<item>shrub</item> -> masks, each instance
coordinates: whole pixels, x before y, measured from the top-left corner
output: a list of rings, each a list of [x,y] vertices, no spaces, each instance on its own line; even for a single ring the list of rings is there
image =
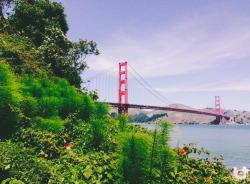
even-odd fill
[[[126,136],[121,145],[121,156],[120,160],[118,173],[120,174],[122,183],[126,183],[137,184],[146,183],[148,174],[149,174],[150,156],[150,149],[151,141],[152,141],[148,135],[143,133],[132,133],[127,135]]]
[[[7,66],[1,63],[0,64],[0,115],[0,138],[2,137],[3,138],[10,137],[15,130],[15,127],[18,121],[18,114],[17,110],[19,103],[22,99],[22,95],[20,94],[19,87],[20,85],[15,81],[16,77],[12,74]]]
[[[121,131],[124,131],[128,122],[128,116],[126,115],[119,114],[117,117],[117,118],[119,121],[119,127]]]
[[[40,54],[34,47],[27,38],[24,38],[16,35],[12,35],[0,34],[0,53],[2,58],[4,58],[6,63],[9,64],[16,74],[21,75],[27,74],[31,74],[35,76],[41,72],[41,69],[45,70],[45,67],[47,71],[49,69],[42,65],[42,63],[39,58],[40,58]]]
[[[59,111],[59,115],[64,119],[65,119],[70,115],[68,114],[76,113],[78,114],[82,113],[83,105],[84,105],[83,102],[83,98],[80,96],[76,96],[78,97],[72,97],[64,98],[62,104],[62,105]]]
[[[60,98],[54,97],[45,97],[47,96],[40,98],[38,102],[39,103],[38,116],[44,117],[45,118],[49,118],[53,116],[57,116],[58,114],[58,109],[60,109],[62,105],[61,105],[62,103]]]
[[[62,150],[65,149],[64,139],[63,136],[50,132],[43,130],[35,129],[34,127],[30,127],[30,128],[21,129],[16,135],[13,139],[18,142],[22,142],[23,143],[25,147],[34,149],[35,155],[38,155],[47,159],[54,159],[59,157],[61,153]]]
[[[150,178],[149,176],[150,181],[155,181],[159,183],[164,183],[169,182],[169,172],[170,174],[172,170],[173,171],[176,166],[176,162],[177,156],[173,150],[169,147],[169,141],[170,131],[172,126],[170,123],[166,122],[161,122],[159,125],[159,130],[155,129],[154,133],[153,134],[153,142],[151,150],[151,154],[150,173]]]
[[[48,119],[44,119],[40,117],[38,117],[34,118],[33,122],[40,128],[43,130],[57,134],[61,133],[64,128],[61,118],[57,116],[55,116]]]
[[[97,121],[93,121],[92,124],[92,133],[93,131],[92,140],[92,144],[94,148],[99,148],[99,147],[104,140],[104,130],[105,132],[103,121],[99,121],[101,120]]]
[[[96,105],[96,110],[95,114],[94,114],[97,119],[103,119],[107,117],[109,110],[109,106],[107,104],[99,102],[98,102],[94,105]]]
[[[20,107],[22,110],[22,111],[26,117],[31,118],[35,117],[37,115],[38,111],[38,101],[34,98],[30,96],[28,96],[21,102]]]
[[[1,152],[0,153],[0,182],[2,181],[6,183],[21,183],[21,181],[27,183],[48,183],[50,167],[51,166],[50,162],[43,159],[44,158],[39,158],[35,156],[34,151],[32,148],[28,148],[24,147],[24,145],[20,143],[14,143],[9,141],[3,142],[0,141]]]
[[[115,172],[117,167],[117,155],[114,153],[108,154],[102,151],[98,152],[89,152],[86,154],[77,154],[73,152],[69,152],[64,154],[60,158],[54,165],[51,174],[50,182],[53,183],[102,183],[104,184],[115,183],[118,181],[118,177]]]
[[[176,148],[175,151],[177,155],[178,153],[177,167],[174,172],[173,172],[168,176],[170,176],[170,180],[174,183],[225,183],[230,183],[232,184],[237,183],[232,177],[232,176],[229,171],[230,170],[227,170],[225,165],[221,162],[223,159],[222,157],[218,158],[213,156],[206,150],[202,148],[203,149],[199,149],[195,146],[196,145],[192,143],[188,145],[186,145],[182,148]],[[197,158],[189,158],[190,153],[191,154],[198,154]]]

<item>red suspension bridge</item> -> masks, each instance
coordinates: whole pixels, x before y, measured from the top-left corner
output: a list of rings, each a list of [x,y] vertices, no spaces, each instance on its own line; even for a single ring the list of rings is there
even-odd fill
[[[145,80],[126,62],[121,62],[123,63],[119,63],[119,69],[118,73],[119,77],[118,84],[118,102],[114,100],[108,99],[107,101],[106,97],[102,100],[109,104],[113,107],[118,107],[118,113],[128,114],[128,108],[145,109],[159,110],[168,111],[172,111],[186,113],[199,114],[203,115],[214,116],[216,124],[221,124],[223,118],[229,121],[230,117],[222,113],[220,103],[220,97],[215,95],[215,112],[206,112],[199,110],[189,109],[177,108],[169,107],[165,105],[151,105],[156,103],[155,99],[154,101],[148,102],[153,97],[166,104],[170,102],[166,98],[159,93]],[[114,72],[112,73],[116,67],[113,66],[109,69],[92,77],[87,79],[85,82],[87,90],[89,90],[90,84],[93,81],[97,81],[96,79],[106,74],[111,72],[111,78],[107,79],[106,77],[103,82],[96,82],[96,89],[103,85],[105,89],[109,89],[114,92],[114,87],[110,86],[110,83],[117,83],[117,79],[115,76]],[[129,101],[129,90],[134,91],[140,92],[133,99],[133,100]],[[144,99],[139,102],[135,103],[130,103],[136,101],[135,99],[137,99],[144,96],[146,90],[151,96]],[[128,74],[132,75],[133,81],[136,81],[137,85],[129,86]],[[117,96],[111,92],[106,92],[106,96],[113,96],[111,97]],[[128,71],[128,65],[134,73],[134,74]],[[142,104],[142,102],[146,102],[149,104]],[[138,85],[140,87],[138,90]],[[106,81],[110,81],[109,83]]]

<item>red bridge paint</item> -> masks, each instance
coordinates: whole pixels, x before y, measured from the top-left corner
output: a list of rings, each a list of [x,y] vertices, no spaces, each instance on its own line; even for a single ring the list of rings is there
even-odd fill
[[[152,106],[148,105],[129,104],[123,104],[124,107],[129,108],[146,109],[162,110],[166,111],[170,111],[181,112],[188,113],[199,114],[218,117],[221,119],[222,118],[226,118],[224,119],[228,120],[231,118],[228,116],[215,113],[203,112],[204,111],[194,110],[182,109],[167,107]],[[107,104],[111,105],[113,107],[118,107],[119,109],[120,105],[119,103],[118,103],[107,102]]]
[[[221,115],[220,99],[220,96],[215,96],[215,104],[216,114],[219,115]],[[219,121],[219,124],[222,124],[222,118],[220,117],[218,121]],[[218,117],[220,116],[216,116]]]
[[[119,80],[118,97],[118,112],[124,114],[128,114],[128,108],[126,104],[128,104],[128,77],[127,62],[122,62],[124,63],[119,63]]]

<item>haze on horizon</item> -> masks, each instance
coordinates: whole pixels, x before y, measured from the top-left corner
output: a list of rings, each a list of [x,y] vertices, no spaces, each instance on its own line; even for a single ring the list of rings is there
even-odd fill
[[[250,1],[246,0],[223,0],[219,1],[215,0],[206,1],[192,0],[180,1],[168,0],[148,1],[140,0],[136,1],[132,0],[120,1],[112,0],[104,1],[76,0],[72,1],[66,0],[56,0],[56,2],[61,2],[64,7],[70,29],[67,36],[71,39],[76,41],[81,38],[86,38],[96,42],[101,53],[99,56],[88,57],[87,62],[90,68],[88,71],[84,72],[83,77],[97,73],[123,61],[127,61],[157,90],[165,97],[173,102],[197,108],[214,107],[214,96],[220,95],[223,104],[222,108],[230,109],[245,110],[250,111],[250,74],[249,70],[250,66]]]

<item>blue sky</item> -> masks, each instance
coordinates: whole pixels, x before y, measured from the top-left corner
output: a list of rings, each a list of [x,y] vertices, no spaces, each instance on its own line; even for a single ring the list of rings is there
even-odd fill
[[[61,2],[65,9],[70,30],[68,31],[67,36],[72,40],[77,41],[81,38],[86,38],[96,42],[101,53],[99,56],[93,56],[86,58],[90,69],[82,75],[85,77],[99,72],[123,61],[128,61],[131,66],[138,72],[157,90],[165,97],[174,103],[179,103],[196,108],[214,107],[214,96],[219,95],[223,103],[221,106],[227,109],[250,110],[250,0],[209,0],[205,1],[197,0],[109,0],[57,0],[57,2]]]

